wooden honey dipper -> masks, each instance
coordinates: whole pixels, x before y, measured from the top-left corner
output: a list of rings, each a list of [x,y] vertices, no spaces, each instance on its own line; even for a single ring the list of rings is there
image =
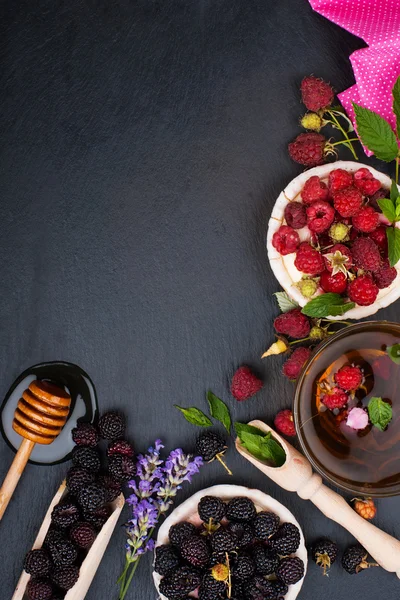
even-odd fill
[[[0,490],[0,520],[1,520],[24,469],[34,447],[36,443],[48,445],[58,436],[66,422],[69,412],[71,401],[70,395],[62,388],[48,382],[35,380],[29,386],[23,393],[18,402],[12,425],[13,429],[24,438],[13,461]]]

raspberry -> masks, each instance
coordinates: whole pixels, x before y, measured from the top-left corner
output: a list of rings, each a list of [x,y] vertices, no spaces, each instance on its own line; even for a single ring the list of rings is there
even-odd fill
[[[303,228],[307,224],[307,220],[306,211],[304,204],[300,202],[293,202],[288,203],[285,208],[284,213],[284,217],[288,226],[292,227],[294,229],[299,229]]]
[[[292,437],[296,435],[296,433],[293,418],[293,412],[289,409],[279,411],[274,420],[274,424],[279,433]]]
[[[323,124],[322,118],[314,112],[309,112],[311,113],[307,113],[301,118],[300,123],[302,127],[308,130],[313,131],[319,132]]]
[[[308,243],[304,241],[300,246],[296,253],[296,257],[294,263],[297,269],[300,271],[310,275],[316,275],[320,273],[324,270],[324,261],[321,254]]]
[[[316,325],[311,328],[309,336],[310,340],[315,341],[319,341],[326,338],[329,335],[325,329],[319,326]]]
[[[370,206],[365,206],[360,209],[359,213],[352,218],[352,223],[355,229],[363,233],[369,233],[373,231],[378,227],[379,221],[379,214]]]
[[[324,271],[321,275],[320,280],[320,286],[325,292],[329,292],[341,294],[346,290],[347,286],[347,278],[345,274],[340,271],[334,275],[328,271]]]
[[[374,518],[376,514],[377,510],[373,500],[370,498],[363,499],[355,498],[354,501],[354,510],[361,516],[366,520],[370,520]]]
[[[353,261],[352,254],[349,248],[343,244],[335,244],[329,251],[329,252],[323,255],[326,270],[334,274],[341,271],[346,274],[347,269],[351,268],[353,265]]]
[[[298,307],[278,316],[274,321],[274,327],[277,333],[289,336],[296,339],[300,339],[304,337],[307,337],[310,331],[310,322],[307,316],[303,315]]]
[[[345,392],[339,388],[336,387],[323,395],[322,400],[323,404],[330,410],[340,409],[344,407],[348,402],[349,398]]]
[[[283,366],[283,374],[291,380],[297,379],[304,365],[307,361],[310,356],[311,352],[310,348],[304,347],[297,347],[291,355],[286,361]]]
[[[295,252],[300,243],[300,239],[297,231],[286,225],[282,225],[277,232],[275,232],[272,238],[272,244],[275,249],[282,255],[286,255]]]
[[[336,169],[331,171],[328,178],[328,183],[329,191],[333,194],[339,191],[349,187],[353,184],[353,178],[351,173],[342,169]]]
[[[349,187],[338,191],[333,194],[334,202],[334,206],[338,213],[343,217],[352,217],[357,214],[360,210],[363,202],[363,198],[361,192],[356,188],[351,186]]]
[[[329,228],[333,221],[334,220],[335,212],[333,208],[329,203],[322,201],[316,201],[307,207],[306,211],[308,228],[314,233],[321,233]]]
[[[231,384],[231,394],[239,401],[243,401],[251,397],[261,390],[263,386],[263,382],[246,366],[242,366],[237,370],[233,376]]]
[[[95,528],[89,523],[85,522],[76,522],[71,528],[69,533],[70,539],[74,542],[76,546],[82,549],[89,549],[92,545],[97,535]]]
[[[395,267],[390,267],[389,262],[385,260],[383,264],[379,270],[374,273],[374,280],[376,284],[379,289],[383,289],[389,287],[396,278],[397,276],[397,271]]]
[[[331,105],[334,97],[334,92],[332,87],[326,82],[321,79],[314,76],[309,76],[302,79],[301,88],[302,101],[308,110],[316,112]]]
[[[317,176],[312,176],[305,183],[301,194],[303,203],[306,205],[312,204],[314,202],[320,200],[324,201],[328,200],[329,195],[329,191],[327,185]]]
[[[302,165],[310,167],[321,165],[325,162],[325,155],[324,151],[327,140],[322,134],[314,132],[304,133],[298,135],[293,142],[288,145],[289,154],[292,159]]]
[[[355,266],[361,269],[373,272],[378,271],[382,263],[381,253],[380,255],[379,249],[375,242],[369,238],[362,238],[360,237],[355,240],[352,247],[352,253]]]
[[[336,384],[342,389],[346,391],[355,390],[361,385],[363,377],[361,370],[355,366],[344,366],[338,370],[334,377]]]
[[[129,444],[126,440],[120,439],[122,440],[116,440],[110,443],[107,450],[107,456],[109,457],[115,454],[119,454],[130,457],[134,457],[134,450],[131,444]]]
[[[354,174],[354,184],[364,195],[371,196],[377,192],[381,187],[381,183],[377,179],[373,177],[372,173],[366,168],[359,168]]]
[[[316,292],[318,288],[317,282],[312,279],[302,279],[297,283],[297,287],[298,287],[302,295],[306,298],[311,298]]]
[[[388,227],[381,225],[370,234],[369,237],[371,239],[376,243],[380,250],[384,255],[387,255],[388,247],[388,242],[386,232]]]
[[[332,240],[336,242],[341,242],[345,241],[349,239],[349,233],[350,227],[344,223],[337,222],[332,224],[329,231],[329,235]]]

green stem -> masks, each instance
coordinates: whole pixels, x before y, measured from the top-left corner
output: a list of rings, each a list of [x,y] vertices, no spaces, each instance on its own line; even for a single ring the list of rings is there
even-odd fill
[[[350,139],[347,133],[341,125],[335,115],[332,111],[327,111],[327,113],[331,116],[332,120],[336,126],[341,132],[342,134],[345,138],[347,142],[346,145],[351,151],[355,159],[358,160],[358,158],[350,140]]]
[[[358,138],[348,138],[348,140],[343,140],[337,141],[333,143],[330,144],[333,146],[334,146],[342,144],[348,145],[348,142],[358,141]]]
[[[121,589],[122,589],[125,583],[126,575],[128,570],[131,563],[127,558],[126,560],[125,567],[123,571],[117,581],[117,584],[120,584]]]
[[[399,161],[400,159],[398,155],[396,158],[396,162],[395,179],[397,185],[399,181]]]
[[[141,557],[138,557],[134,564],[128,579],[123,589],[121,589],[119,600],[124,600],[125,597],[133,577],[137,568],[140,558]]]
[[[307,341],[311,338],[307,337],[306,337],[301,339],[300,339],[289,342],[289,345],[292,345],[306,341]]]

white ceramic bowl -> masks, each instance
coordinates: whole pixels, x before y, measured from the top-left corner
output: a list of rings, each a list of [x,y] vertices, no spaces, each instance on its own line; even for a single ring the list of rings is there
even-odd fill
[[[330,171],[340,168],[353,173],[361,167],[367,168],[381,183],[383,188],[390,189],[391,181],[389,177],[367,165],[351,161],[338,161],[313,168],[304,172],[292,180],[279,196],[274,206],[268,226],[267,243],[268,256],[271,267],[278,281],[287,294],[302,307],[309,301],[301,293],[295,284],[301,279],[302,273],[294,266],[295,252],[282,257],[272,245],[272,237],[283,223],[284,219],[284,211],[288,202],[294,200],[301,201],[301,191],[306,181],[312,176],[317,176],[327,182]],[[343,319],[361,319],[376,313],[380,309],[388,306],[400,297],[400,279],[396,278],[391,286],[380,291],[374,304],[367,306],[358,306],[339,317],[328,317],[332,320]],[[310,237],[310,232],[306,226],[298,231],[301,241],[307,241]],[[400,260],[395,267],[400,274]],[[388,224],[387,220],[381,215],[382,223]],[[400,227],[400,223],[397,223],[396,227]]]
[[[250,498],[256,505],[258,512],[264,510],[270,510],[279,516],[282,522],[291,522],[299,528],[301,537],[300,546],[295,555],[302,559],[304,563],[306,573],[307,565],[307,552],[302,531],[299,524],[293,515],[286,507],[270,496],[258,490],[235,485],[226,484],[214,486],[200,491],[192,496],[172,512],[160,528],[157,540],[157,546],[169,543],[168,536],[169,531],[172,525],[182,521],[189,521],[198,526],[201,524],[197,511],[197,506],[201,498],[208,495],[219,497],[225,500],[229,500],[235,497],[242,496]],[[289,591],[284,600],[295,600],[299,593],[303,583],[304,578],[296,584],[289,586]],[[154,582],[158,593],[161,576],[153,571]],[[167,600],[162,594],[158,594],[161,600]]]

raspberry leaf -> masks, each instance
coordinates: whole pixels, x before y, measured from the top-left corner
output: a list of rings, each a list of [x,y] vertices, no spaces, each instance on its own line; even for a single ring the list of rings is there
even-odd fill
[[[230,412],[227,406],[221,399],[216,396],[210,391],[207,391],[207,398],[211,416],[223,424],[228,433],[230,433],[231,425],[231,421]]]
[[[174,405],[184,416],[187,421],[192,424],[201,427],[208,427],[212,425],[211,420],[200,410],[195,407],[185,408],[181,407],[177,405]]]
[[[286,292],[278,292],[274,294],[276,296],[277,302],[282,313],[285,313],[299,306],[297,302],[290,298]]]
[[[399,76],[396,81],[393,88],[392,92],[393,96],[393,111],[396,117],[397,127],[397,134],[400,139],[400,76]]]
[[[369,417],[373,425],[382,431],[384,431],[392,419],[393,413],[391,405],[380,397],[374,397],[369,400],[368,409]]]
[[[375,112],[354,103],[353,103],[356,119],[356,126],[359,137],[363,145],[367,147],[370,151],[374,153],[377,158],[386,162],[392,162],[398,155],[399,149],[395,135],[388,122]]]
[[[387,227],[386,232],[388,243],[388,254],[389,262],[391,267],[395,266],[400,259],[400,229],[393,227]]]
[[[386,348],[386,351],[390,359],[396,364],[400,365],[400,344],[395,344]]]
[[[384,199],[379,199],[377,202],[382,211],[382,212],[387,219],[393,224],[396,220],[396,207],[394,203],[391,199],[387,198],[382,198]]]
[[[400,195],[400,193],[396,183],[394,180],[392,180],[390,192],[390,200],[394,203],[396,203]]]
[[[309,317],[320,318],[328,316],[338,316],[342,315],[355,306],[355,304],[351,302],[347,302],[345,298],[336,293],[325,293],[309,301],[303,308],[301,312]]]

